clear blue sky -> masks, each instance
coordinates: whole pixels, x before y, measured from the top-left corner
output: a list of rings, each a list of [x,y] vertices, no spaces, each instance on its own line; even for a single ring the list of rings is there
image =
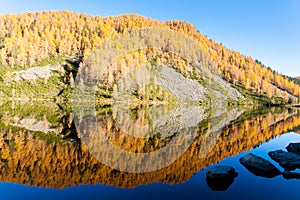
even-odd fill
[[[266,65],[282,73],[292,76],[300,75],[300,0],[184,0],[108,0],[104,1],[96,0],[8,0],[6,1],[0,0],[0,14],[13,13],[18,13],[28,11],[57,10],[62,10],[62,9],[95,15],[107,16],[112,15],[118,15],[126,13],[135,13],[164,21],[170,19],[174,19],[185,20],[193,24],[201,33],[218,42],[222,43],[229,48],[250,56],[261,61]]]

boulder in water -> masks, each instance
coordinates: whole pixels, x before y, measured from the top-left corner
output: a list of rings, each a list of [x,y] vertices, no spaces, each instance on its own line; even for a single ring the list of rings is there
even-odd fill
[[[291,152],[300,154],[300,143],[290,143],[286,148],[288,152]]]
[[[233,167],[229,166],[215,166],[207,171],[206,176],[207,185],[214,191],[224,191],[228,189],[230,185],[234,182],[235,177],[239,176],[238,175],[238,174]]]
[[[276,177],[276,176],[281,174],[281,173],[272,163],[265,159],[261,157],[255,155],[251,153],[250,153],[245,156],[239,159],[240,163],[252,173],[257,176],[265,177],[267,178],[271,178]]]

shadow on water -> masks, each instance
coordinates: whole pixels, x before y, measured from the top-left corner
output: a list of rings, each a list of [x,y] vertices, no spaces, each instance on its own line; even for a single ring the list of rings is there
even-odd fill
[[[230,177],[232,178],[226,178],[219,180],[220,179],[214,180],[216,179],[210,179],[206,178],[206,181],[209,188],[213,191],[223,191],[227,190],[234,181],[234,178]]]
[[[48,102],[2,102],[0,114],[0,149],[0,181],[49,188],[62,188],[90,184],[100,184],[125,188],[132,188],[158,182],[166,184],[177,184],[186,182],[196,173],[223,160],[228,157],[237,155],[242,152],[246,152],[271,139],[294,129],[300,126],[300,116],[298,110],[281,108],[264,108],[224,107],[213,110],[207,107],[168,105],[143,105],[113,106],[97,107],[95,116],[97,127],[88,120],[90,116],[82,115],[75,116],[68,105],[58,105]],[[103,142],[99,135],[103,136],[116,147],[130,153],[137,154],[153,153],[172,145],[185,146],[179,151],[171,148],[163,154],[157,157],[139,157],[120,164],[118,161],[122,161],[122,156],[110,152],[104,151]],[[222,182],[207,180],[208,186],[213,190],[226,190],[233,183],[234,179],[227,179]],[[131,171],[143,166],[145,171],[138,174]],[[155,171],[148,164],[147,159],[157,167]],[[109,158],[108,164],[98,161],[104,158]],[[117,166],[117,170],[110,167]],[[76,126],[75,120],[79,120]]]

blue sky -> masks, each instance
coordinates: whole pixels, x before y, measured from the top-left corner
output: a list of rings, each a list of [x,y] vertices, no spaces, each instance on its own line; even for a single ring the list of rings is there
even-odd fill
[[[300,76],[300,0],[193,0],[147,0],[108,0],[104,1],[88,0],[10,0],[5,1],[0,0],[0,14],[13,13],[18,13],[28,11],[57,10],[67,10],[95,15],[107,16],[112,15],[118,15],[126,13],[135,13],[160,20],[178,19],[187,21],[191,23],[203,34],[214,40],[223,44],[227,47],[238,51],[261,61],[266,65],[282,73],[292,76]]]

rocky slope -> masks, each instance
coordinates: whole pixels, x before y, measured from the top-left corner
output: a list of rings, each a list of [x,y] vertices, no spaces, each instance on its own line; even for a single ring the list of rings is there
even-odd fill
[[[181,43],[179,47],[180,52],[190,52],[181,59],[173,55],[171,49],[165,48],[159,48],[160,54],[151,49],[143,53],[154,60],[165,60],[164,64],[169,64],[175,67],[177,71],[190,78],[198,80],[206,89],[223,87],[224,80],[239,90],[246,99],[250,99],[256,103],[286,103],[290,101],[297,101],[300,94],[300,86],[295,81],[268,68],[260,62],[250,57],[228,49],[221,44],[211,40],[199,32],[190,23],[174,20],[163,22],[140,16],[134,14],[111,17],[92,16],[84,14],[79,14],[66,11],[46,11],[44,12],[31,12],[15,15],[0,15],[0,91],[1,97],[44,98],[55,98],[59,95],[65,97],[70,97],[70,89],[74,82],[80,63],[86,60],[99,45],[105,43],[106,39],[114,37],[119,34],[127,34],[133,30],[149,28],[159,30],[166,30],[179,33],[190,39],[187,43]],[[42,76],[29,74],[29,78],[34,76],[37,81],[27,81],[26,73],[16,79],[12,77],[32,67],[43,67],[50,64],[52,68],[59,62],[65,71],[58,72],[56,76],[50,76],[46,73]],[[205,70],[197,71],[189,67],[185,56],[192,56],[202,60],[203,68],[218,76],[214,84],[207,85],[212,79],[205,74],[199,79],[199,74]],[[230,97],[236,96],[237,92],[220,92],[211,92],[215,96]],[[108,79],[118,78],[118,73],[109,73]],[[189,46],[193,42],[201,48],[196,49]],[[119,62],[119,66],[128,65],[128,62]],[[166,44],[167,40],[163,37],[160,44]],[[107,91],[101,91],[108,97]],[[116,42],[113,46],[120,45]],[[215,99],[211,95],[209,99]],[[130,58],[137,60],[134,56]],[[193,73],[189,73],[191,69]]]

